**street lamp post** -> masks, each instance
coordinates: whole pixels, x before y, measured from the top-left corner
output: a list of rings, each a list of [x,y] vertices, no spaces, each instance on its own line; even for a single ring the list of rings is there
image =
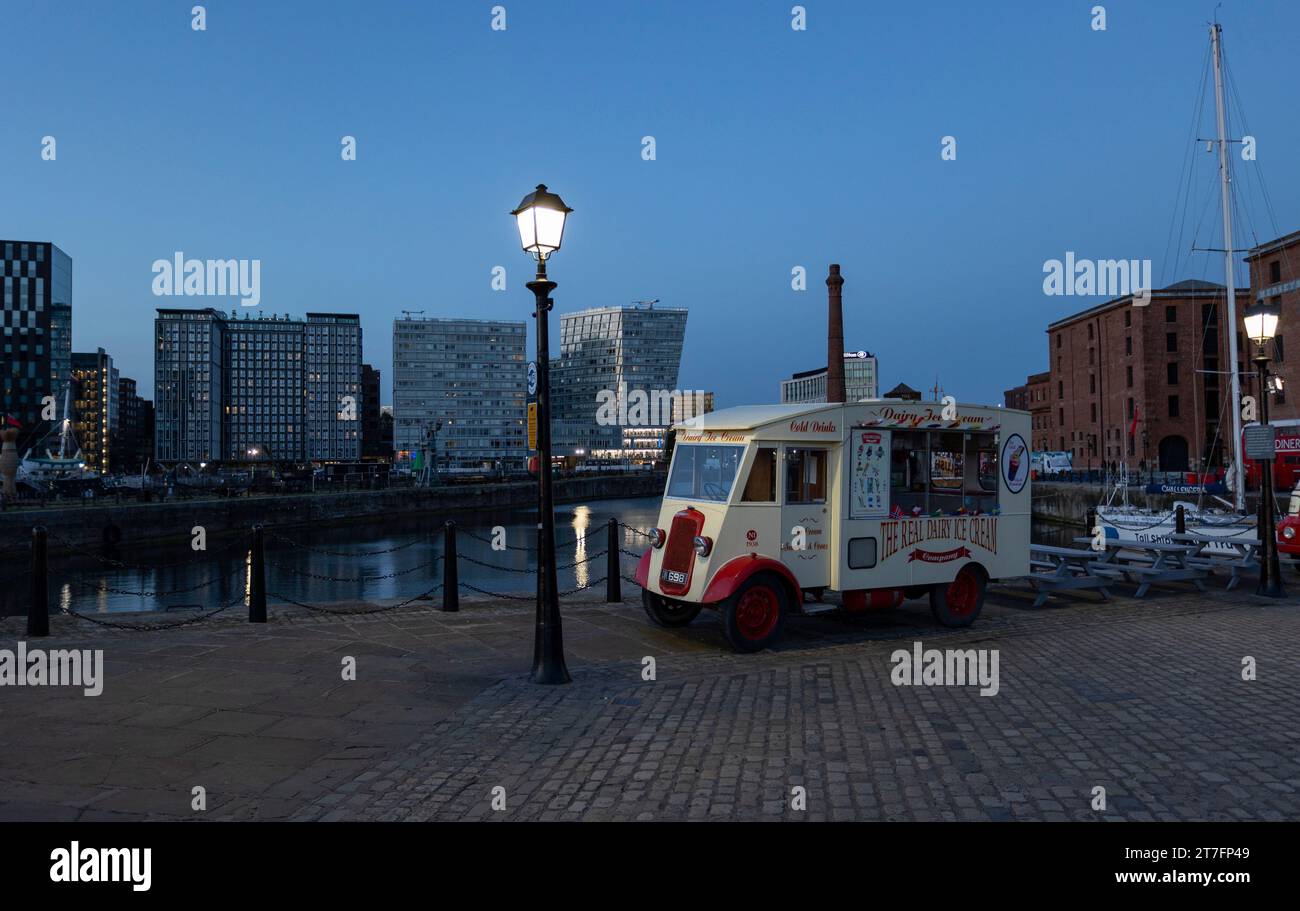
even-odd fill
[[[515,216],[523,249],[537,259],[536,277],[526,285],[535,295],[535,317],[537,321],[537,436],[539,487],[538,554],[538,588],[532,680],[540,684],[565,684],[571,680],[565,664],[556,572],[554,515],[552,494],[548,314],[552,306],[550,295],[557,285],[547,277],[546,259],[560,248],[567,214],[572,211],[557,195],[549,192],[544,184],[539,184],[534,192],[528,194],[511,214]]]
[[[1260,463],[1261,471],[1260,500],[1257,524],[1264,550],[1261,556],[1258,588],[1256,594],[1269,597],[1285,597],[1285,591],[1282,583],[1276,537],[1273,497],[1273,459],[1261,459]],[[1279,307],[1260,301],[1245,310],[1244,319],[1247,336],[1255,343],[1256,353],[1253,359],[1257,367],[1259,384],[1259,409],[1261,426],[1269,426],[1268,394],[1269,378],[1267,344],[1275,337],[1279,316]]]

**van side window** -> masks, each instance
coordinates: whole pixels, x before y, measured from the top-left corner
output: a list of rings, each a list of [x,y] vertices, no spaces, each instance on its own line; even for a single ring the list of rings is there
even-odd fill
[[[931,432],[930,437],[930,496],[927,511],[941,510],[944,514],[956,514],[963,504],[963,486],[965,475],[964,433],[959,432]]]
[[[785,502],[789,504],[825,503],[826,496],[827,449],[786,448],[785,458],[786,462],[786,481]]]
[[[776,493],[777,451],[775,447],[758,447],[741,499],[742,502],[776,503]]]
[[[996,434],[989,432],[977,432],[969,435],[966,444],[968,453],[965,492],[965,506],[970,511],[991,512],[998,504],[998,487],[1000,468],[998,453],[998,440]]]
[[[892,434],[890,472],[891,503],[908,515],[917,506],[924,512],[926,507],[926,495],[929,473],[928,436],[925,432],[905,431],[896,431]]]

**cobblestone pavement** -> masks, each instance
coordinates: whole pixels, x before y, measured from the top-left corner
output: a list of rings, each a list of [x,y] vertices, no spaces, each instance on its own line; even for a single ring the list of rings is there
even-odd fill
[[[637,606],[567,601],[565,634],[573,685],[538,688],[524,679],[531,648],[531,606],[466,601],[458,615],[417,608],[348,618],[274,609],[270,624],[254,627],[226,617],[184,629],[144,633],[108,630],[60,617],[42,646],[104,648],[107,679],[102,697],[54,687],[0,689],[0,819],[110,819],[114,818],[512,820],[705,819],[1135,820],[1300,818],[1300,673],[1295,652],[1300,602],[1270,602],[1242,592],[1189,594],[1171,588],[1143,601],[1096,602],[1087,594],[1035,612],[1025,591],[997,590],[976,627],[961,632],[935,628],[922,601],[883,614],[796,618],[779,649],[745,657],[724,651],[717,617],[707,611],[688,629],[652,628]],[[894,686],[890,653],[918,641],[928,648],[998,650],[998,694],[982,697],[977,686]],[[23,627],[11,618],[0,622],[0,645],[10,648]],[[191,788],[206,788],[207,811],[191,811]],[[357,659],[357,681],[340,679],[343,656]],[[1106,810],[1091,810],[1096,787],[1106,788]],[[645,656],[656,658],[655,680],[642,679]],[[1241,679],[1246,656],[1256,663],[1257,680]],[[793,808],[795,788],[802,788],[807,809]]]

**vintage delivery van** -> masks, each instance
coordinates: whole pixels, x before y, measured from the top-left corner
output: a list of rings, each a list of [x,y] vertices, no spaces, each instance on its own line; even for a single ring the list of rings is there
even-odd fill
[[[1029,571],[1030,521],[1030,419],[1027,412],[992,407],[868,399],[857,403],[735,407],[676,424],[676,440],[659,519],[635,574],[648,616],[660,626],[689,624],[704,606],[721,611],[728,640],[739,651],[760,650],[779,639],[787,615],[802,611],[806,594],[819,600],[826,590],[838,591],[845,610],[891,609],[907,598],[929,597],[934,619],[946,626],[968,626],[980,613],[988,580],[1026,575]]]

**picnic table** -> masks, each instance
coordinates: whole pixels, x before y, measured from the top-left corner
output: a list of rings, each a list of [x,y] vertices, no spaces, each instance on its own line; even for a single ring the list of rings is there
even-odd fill
[[[1264,543],[1258,538],[1232,537],[1218,537],[1191,533],[1173,534],[1174,541],[1197,546],[1196,550],[1187,558],[1188,564],[1203,567],[1212,573],[1217,569],[1227,569],[1230,575],[1225,590],[1232,590],[1240,581],[1242,570],[1258,573],[1260,562],[1259,552]],[[1230,548],[1230,553],[1207,551],[1213,545]]]
[[[1200,548],[1198,544],[1161,542],[1139,542],[1108,538],[1105,542],[1107,551],[1115,550],[1115,556],[1103,564],[1094,564],[1093,571],[1114,578],[1121,577],[1138,586],[1134,597],[1143,598],[1153,584],[1189,581],[1200,591],[1205,591],[1204,580],[1210,573],[1205,566],[1188,562]],[[1081,536],[1073,540],[1093,546],[1093,537]]]
[[[1027,578],[1037,594],[1032,606],[1036,608],[1042,606],[1053,592],[1068,590],[1097,589],[1104,599],[1109,599],[1108,585],[1111,578],[1093,572],[1093,566],[1109,561],[1114,555],[1107,551],[1085,550],[1047,545],[1031,544],[1031,573]]]

